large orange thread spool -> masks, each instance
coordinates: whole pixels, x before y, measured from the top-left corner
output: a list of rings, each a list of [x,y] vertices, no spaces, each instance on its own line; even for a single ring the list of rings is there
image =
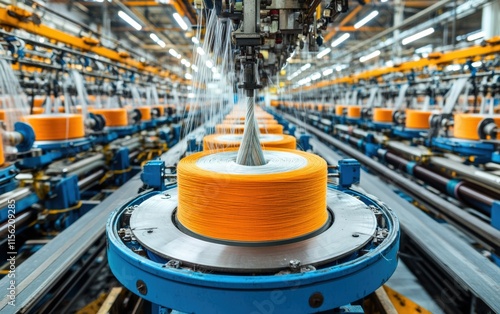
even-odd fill
[[[393,117],[394,109],[388,108],[374,108],[373,111],[373,120],[374,122],[385,123],[392,123],[393,121]]]
[[[128,121],[127,110],[123,108],[113,108],[109,109],[96,109],[90,110],[90,112],[101,115],[104,117],[106,126],[109,127],[115,127],[126,126],[128,125]]]
[[[37,141],[47,141],[73,139],[85,137],[83,116],[76,114],[40,114],[38,115],[32,115],[24,117],[25,121],[32,126]]]
[[[0,121],[6,122],[7,116],[6,110],[4,109],[0,109]]]
[[[430,127],[429,118],[432,113],[431,111],[423,111],[419,110],[407,109],[406,112],[405,128],[416,129],[427,129]]]
[[[480,138],[478,134],[478,127],[481,121],[485,118],[492,118],[497,126],[500,126],[500,116],[498,115],[493,116],[489,115],[479,114],[454,114],[454,127],[453,129],[455,138],[464,139],[475,140],[479,140]]]
[[[219,153],[207,152],[196,153],[181,160],[177,167],[179,199],[177,214],[178,220],[183,227],[196,234],[213,239],[238,242],[266,242],[287,240],[305,236],[321,229],[327,223],[328,215],[326,207],[327,179],[327,164],[321,157],[306,152],[274,149],[263,151],[268,163],[262,166],[254,167],[242,166],[235,163],[237,150]]]
[[[335,115],[340,116],[342,116],[344,112],[344,109],[348,107],[347,105],[336,105],[335,108]]]
[[[361,106],[355,105],[351,106],[347,106],[347,116],[348,118],[357,119],[361,118]]]
[[[228,134],[229,135],[212,134],[214,135],[206,135],[203,139],[204,150],[224,150],[230,148],[237,148],[240,146],[243,136],[239,134],[232,135]],[[292,149],[296,149],[296,138],[292,136],[287,135],[267,134],[263,134],[258,137],[261,145],[264,149],[269,148],[277,148]]]
[[[219,134],[243,134],[244,129],[244,125],[217,124],[219,125],[216,125],[216,133]],[[282,134],[283,132],[283,126],[278,124],[274,125],[259,125],[259,130],[261,134]]]
[[[227,119],[223,120],[222,124],[237,124],[237,125],[246,123],[245,122],[245,120],[235,119]],[[277,124],[279,123],[275,120],[267,120],[257,119],[258,124],[266,125],[273,124]]]
[[[151,120],[151,107],[147,106],[140,106],[142,107],[137,107],[141,114],[141,121],[147,121]]]

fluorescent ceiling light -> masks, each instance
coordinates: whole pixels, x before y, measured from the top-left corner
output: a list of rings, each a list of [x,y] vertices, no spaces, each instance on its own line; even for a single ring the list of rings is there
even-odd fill
[[[176,52],[172,47],[170,50],[169,48],[169,52],[172,56],[176,57],[180,56],[180,54]]]
[[[394,66],[394,62],[391,60],[387,61],[385,63],[386,68],[387,67],[393,67]]]
[[[467,41],[473,41],[483,38],[485,35],[485,33],[481,31],[477,32],[468,36],[467,39]]]
[[[377,50],[373,52],[360,58],[359,61],[361,62],[365,62],[376,57],[380,55],[380,50]]]
[[[194,44],[199,44],[199,39],[195,36],[194,35],[191,39]]]
[[[329,48],[327,48],[323,50],[317,54],[317,58],[319,59],[322,58],[331,52],[331,49]]]
[[[358,29],[363,26],[378,15],[380,13],[376,10],[372,12],[367,16],[355,24],[354,27],[356,29]]]
[[[197,53],[202,56],[205,55],[205,52],[202,47],[197,47]]]
[[[188,26],[181,16],[180,17],[179,13],[175,12],[173,15],[174,18],[181,28],[185,31],[188,29]]]
[[[140,30],[142,29],[142,26],[131,17],[124,12],[119,10],[118,15],[120,17],[135,29],[139,31]]]
[[[472,67],[477,67],[475,68],[480,67],[482,66],[482,62],[480,61],[475,61],[477,62],[473,62],[472,65],[471,63]]]
[[[187,97],[190,98],[195,98],[195,94],[193,93],[188,93]]]
[[[151,39],[156,42],[159,40],[160,40],[158,36],[156,34],[152,33],[151,32],[150,37]]]
[[[327,76],[333,73],[334,70],[330,68],[331,69],[325,69],[327,70],[323,71],[322,75],[325,76]]]
[[[434,28],[432,28],[432,27],[425,30],[415,34],[403,39],[402,41],[402,45],[406,45],[410,43],[425,37],[435,32]]]
[[[345,33],[334,41],[332,42],[331,47],[335,48],[336,47],[338,46],[350,37],[350,35],[349,33]]]
[[[185,77],[187,80],[191,80],[192,79],[192,75],[189,73],[185,73]]]
[[[382,3],[389,1],[387,0],[381,0]]]
[[[317,72],[315,73],[310,76],[311,80],[313,80],[313,81],[318,79],[321,78],[322,74],[321,76],[321,73]]]
[[[302,71],[304,71],[310,68],[312,66],[310,65],[312,64],[308,63],[304,65],[299,69]]]
[[[209,60],[206,61],[206,66],[211,69],[213,67],[213,63]]]

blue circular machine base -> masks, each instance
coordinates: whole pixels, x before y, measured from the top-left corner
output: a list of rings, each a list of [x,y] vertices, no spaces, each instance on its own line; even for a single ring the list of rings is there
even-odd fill
[[[108,250],[108,258],[111,269],[116,278],[129,290],[152,303],[182,312],[193,313],[304,313],[319,312],[334,309],[354,301],[361,299],[374,291],[390,278],[397,265],[397,253],[399,246],[399,226],[394,213],[382,204],[371,198],[351,190],[342,190],[342,192],[356,196],[379,212],[386,222],[387,234],[379,244],[370,243],[360,248],[355,254],[320,268],[300,273],[292,273],[286,270],[277,274],[261,275],[238,275],[223,273],[212,273],[190,268],[177,267],[155,261],[136,253],[143,249],[137,241],[123,242],[118,233],[121,228],[126,227],[123,222],[123,214],[129,206],[134,206],[159,192],[153,192],[142,196],[114,211],[107,224]]]

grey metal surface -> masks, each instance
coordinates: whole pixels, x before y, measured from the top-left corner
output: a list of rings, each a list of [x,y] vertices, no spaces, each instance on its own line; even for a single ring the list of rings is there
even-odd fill
[[[177,228],[173,221],[173,215],[178,203],[177,190],[167,190],[168,195],[156,195],[145,201],[134,210],[130,220],[130,225],[136,239],[145,247],[156,254],[165,258],[179,260],[184,264],[201,266],[214,270],[233,272],[263,272],[278,271],[288,267],[290,260],[300,260],[302,265],[321,265],[348,255],[364,246],[373,238],[377,226],[377,222],[373,211],[356,198],[332,189],[328,189],[327,200],[328,206],[333,213],[334,219],[332,226],[323,232],[308,239],[285,244],[262,246],[241,246],[236,244],[232,245],[209,242],[186,234]]]
[[[427,149],[422,147],[418,147],[410,146],[404,143],[397,141],[389,141],[385,143],[388,147],[397,152],[414,157],[420,158],[428,156],[431,156],[431,152]]]
[[[456,161],[451,160],[447,158],[439,157],[431,157],[430,161],[432,165],[440,167],[444,167],[449,170],[456,172],[460,177],[467,178],[467,180],[473,182],[493,191],[500,194],[500,176],[493,174],[480,170],[476,167],[465,165]]]
[[[13,200],[18,201],[24,198],[29,195],[29,194],[34,193],[30,188],[26,187],[19,187],[21,188],[17,188],[12,191],[4,193],[0,199],[0,208],[6,208],[8,205],[9,200]]]
[[[416,243],[446,272],[455,279],[459,285],[487,304],[495,312],[500,313],[500,268],[483,256],[461,238],[414,206],[403,199],[391,189],[389,185],[374,175],[363,171],[360,186],[365,191],[374,195],[392,209],[398,216],[402,230],[407,235]],[[310,139],[315,151],[329,162],[335,162],[339,159],[339,155],[334,153],[330,148],[316,139]]]
[[[26,313],[45,295],[66,272],[92,245],[98,238],[104,236],[106,222],[111,212],[124,204],[129,200],[137,195],[138,188],[142,186],[139,175],[136,175],[101,203],[56,237],[16,268],[16,307],[8,305],[8,300],[4,296],[0,301],[0,313]],[[186,146],[185,140],[183,140],[162,156],[163,159],[170,160],[182,155],[182,151]],[[11,279],[5,276],[0,282],[0,287],[7,287]],[[202,132],[201,127],[194,132]]]

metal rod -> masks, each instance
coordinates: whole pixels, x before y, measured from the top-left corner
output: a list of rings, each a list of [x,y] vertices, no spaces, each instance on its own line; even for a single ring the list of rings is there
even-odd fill
[[[500,252],[500,231],[488,224],[458,207],[439,197],[416,183],[409,180],[403,176],[363,154],[357,150],[326,134],[308,125],[288,114],[285,114],[285,118],[293,123],[300,126],[325,141],[346,153],[393,182],[407,191],[411,191],[411,194],[430,205],[453,221],[467,228],[472,231],[486,243]]]

